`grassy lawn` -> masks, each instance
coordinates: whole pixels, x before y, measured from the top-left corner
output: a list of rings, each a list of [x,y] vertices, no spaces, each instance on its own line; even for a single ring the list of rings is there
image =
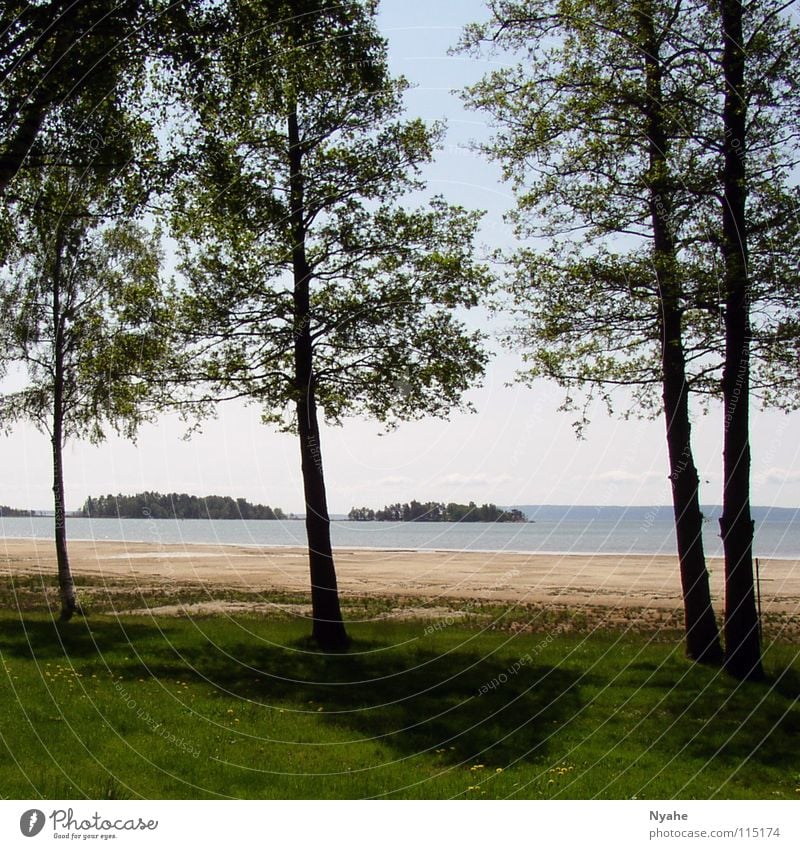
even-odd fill
[[[307,622],[285,617],[135,617],[100,613],[61,627],[44,613],[7,610],[0,617],[0,795],[7,798],[365,798],[800,798],[800,765],[795,748],[800,730],[800,668],[795,645],[772,643],[766,656],[768,683],[740,685],[723,674],[686,663],[673,632],[577,632],[553,627],[523,632],[484,628],[479,622],[377,621],[352,624],[353,647],[346,655],[322,656],[306,642]]]

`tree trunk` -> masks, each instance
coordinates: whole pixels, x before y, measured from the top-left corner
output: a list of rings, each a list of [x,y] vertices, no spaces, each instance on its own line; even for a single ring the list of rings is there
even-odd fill
[[[60,620],[69,621],[74,614],[83,614],[77,602],[74,582],[71,572],[68,555],[65,518],[62,452],[62,446],[54,431],[52,442],[53,470],[53,485],[55,520],[54,524],[59,590],[61,605]]]
[[[333,650],[345,648],[349,643],[341,612],[330,535],[330,523],[327,505],[316,411],[312,389],[305,401],[297,401],[297,411],[306,512],[306,527],[309,550],[313,623],[311,635],[322,649]]]
[[[347,647],[349,642],[341,612],[330,535],[330,522],[327,505],[316,403],[313,364],[313,351],[310,323],[310,272],[305,249],[305,238],[302,154],[296,111],[291,109],[288,120],[291,208],[291,220],[293,240],[294,310],[294,345],[296,408],[306,509],[306,525],[309,553],[313,625],[312,636],[322,650],[339,650]]]
[[[662,66],[650,8],[643,8],[639,15],[648,99],[645,106],[649,147],[649,208],[653,234],[653,251],[659,301],[662,378],[662,388],[676,536],[684,605],[687,656],[697,661],[715,665],[722,664],[723,655],[711,598],[702,539],[702,515],[699,502],[699,480],[693,457],[682,329],[681,283],[677,269],[677,257],[672,217],[674,187],[668,173],[667,154],[669,142],[665,127],[662,84]]]
[[[680,314],[665,315],[662,348],[663,380],[663,394],[672,496],[684,607],[687,655],[694,660],[719,666],[724,659],[711,597],[702,538],[702,515],[699,502],[699,480],[691,446],[691,429],[688,410],[688,388],[686,383],[684,354],[680,339]]]
[[[59,589],[61,604],[60,620],[67,622],[75,615],[83,612],[77,602],[74,583],[69,563],[66,532],[63,468],[64,382],[64,327],[60,304],[60,256],[61,246],[59,242],[57,249],[57,255],[53,278],[54,365],[53,404],[53,419],[51,439],[53,467],[54,527]]]
[[[722,219],[723,235],[725,310],[725,358],[722,386],[725,415],[723,453],[723,513],[720,523],[725,558],[725,612],[726,670],[739,679],[757,680],[763,678],[758,616],[756,607],[752,563],[753,527],[750,506],[749,383],[749,293],[746,218],[746,163],[745,159],[746,109],[743,94],[745,59],[742,43],[742,6],[738,0],[721,0],[720,6],[723,41],[722,61],[725,86],[725,99],[723,109],[724,149]]]

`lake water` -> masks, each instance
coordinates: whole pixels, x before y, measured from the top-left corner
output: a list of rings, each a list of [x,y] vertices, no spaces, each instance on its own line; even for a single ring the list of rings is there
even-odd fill
[[[617,517],[545,518],[527,524],[447,523],[332,522],[333,546],[348,548],[498,551],[567,553],[674,554],[674,530],[666,507],[657,511]],[[75,540],[112,540],[160,543],[209,543],[272,546],[305,546],[304,521],[173,520],[165,519],[93,519],[71,518],[67,520],[68,538]],[[800,517],[788,515],[776,520],[765,518],[756,522],[755,556],[800,559]],[[52,517],[0,518],[0,535],[7,538],[49,538],[52,534]],[[717,521],[712,519],[704,523],[704,544],[708,556],[720,556],[722,552]]]

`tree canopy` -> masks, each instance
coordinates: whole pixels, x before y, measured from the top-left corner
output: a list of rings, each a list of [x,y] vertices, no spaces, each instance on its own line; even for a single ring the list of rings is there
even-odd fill
[[[724,134],[720,113],[724,86],[720,72],[717,10],[703,2],[568,2],[538,3],[498,0],[489,4],[491,19],[466,31],[463,48],[478,50],[489,44],[518,52],[525,60],[491,73],[466,93],[468,103],[492,115],[498,130],[483,151],[500,163],[517,196],[512,221],[524,244],[513,255],[507,307],[518,316],[508,341],[526,352],[526,378],[553,377],[567,389],[566,407],[577,405],[576,389],[603,397],[611,408],[622,402],[625,414],[656,415],[661,409],[661,302],[651,254],[652,223],[650,188],[660,185],[660,209],[674,243],[688,387],[703,398],[719,397],[724,354],[722,327],[720,173]],[[798,99],[792,58],[800,53],[799,33],[774,4],[760,3],[749,11],[745,45],[749,65],[746,96],[751,108],[747,145],[753,166],[748,173],[754,393],[767,404],[790,410],[798,406],[796,295],[792,272],[798,252],[798,192],[790,176],[798,160]],[[652,169],[645,115],[655,103],[668,141],[662,173]],[[647,21],[657,52],[659,99],[648,88],[646,43],[642,23]],[[631,390],[629,404],[612,390],[622,384]]]

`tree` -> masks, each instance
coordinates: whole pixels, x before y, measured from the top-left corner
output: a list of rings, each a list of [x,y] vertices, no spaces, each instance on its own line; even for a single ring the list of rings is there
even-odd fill
[[[511,290],[523,319],[515,338],[525,343],[531,368],[527,377],[550,376],[565,386],[598,390],[611,407],[610,386],[627,385],[634,389],[636,405],[664,413],[684,605],[687,652],[695,660],[718,664],[722,657],[703,550],[698,476],[692,450],[688,393],[704,384],[706,362],[699,358],[696,374],[687,374],[687,364],[704,352],[701,345],[686,340],[686,314],[697,294],[679,260],[679,223],[686,213],[676,158],[681,156],[680,139],[696,121],[673,67],[682,45],[665,3],[635,2],[623,4],[601,1],[566,4],[492,3],[492,22],[468,31],[466,44],[476,46],[493,32],[496,43],[526,51],[526,64],[493,73],[469,91],[466,99],[474,106],[489,111],[503,129],[485,150],[503,163],[506,176],[513,180],[518,200],[515,221],[520,235],[544,235],[553,241],[547,252],[523,249],[515,256],[516,275]],[[610,252],[606,246],[611,237],[628,236],[631,247],[626,253]],[[695,164],[690,179],[706,179],[702,163]],[[695,335],[706,336],[707,320]]]
[[[482,371],[486,360],[478,332],[468,331],[453,310],[475,306],[489,281],[487,270],[473,260],[472,245],[479,216],[434,198],[425,209],[411,209],[405,198],[422,187],[418,169],[430,159],[438,134],[418,121],[400,121],[404,83],[388,76],[385,44],[375,31],[375,2],[328,5],[318,0],[287,2],[239,2],[228,7],[233,37],[223,44],[197,88],[194,118],[187,118],[197,163],[183,190],[183,202],[175,217],[175,231],[184,248],[183,270],[191,293],[186,305],[187,326],[205,341],[204,363],[195,374],[263,406],[264,420],[295,431],[299,438],[309,550],[314,638],[325,650],[344,647],[348,640],[341,614],[331,543],[318,414],[335,423],[349,415],[369,415],[390,426],[403,419],[447,414]]]
[[[349,521],[411,521],[434,522],[527,522],[525,515],[518,509],[502,510],[493,504],[484,504],[479,507],[472,501],[467,505],[452,503],[431,502],[421,503],[414,500],[408,504],[391,504],[378,511],[368,508],[352,508],[348,515]]]
[[[52,454],[55,536],[62,621],[80,612],[68,558],[64,496],[63,447],[70,437],[102,441],[107,424],[130,437],[147,413],[156,367],[170,349],[166,308],[161,295],[159,238],[120,212],[121,181],[104,172],[77,177],[70,170],[43,172],[35,193],[33,180],[27,182],[29,196],[20,198],[17,236],[2,285],[3,310],[2,333],[10,342],[11,356],[27,370],[28,385],[1,398],[0,419],[6,427],[21,419],[29,419],[50,437]]]
[[[722,199],[722,250],[724,262],[724,294],[725,362],[722,383],[725,418],[723,452],[724,464],[723,512],[720,522],[726,567],[726,603],[725,608],[726,668],[738,678],[759,679],[763,677],[758,618],[754,591],[752,558],[753,524],[750,508],[750,482],[749,404],[750,388],[748,223],[746,214],[748,93],[745,89],[746,46],[743,23],[743,9],[739,0],[720,0],[719,5],[723,47],[721,65],[724,77]]]
[[[502,129],[486,149],[502,163],[517,192],[516,225],[522,237],[544,236],[555,241],[548,251],[523,248],[514,257],[516,278],[510,290],[522,320],[514,339],[528,344],[531,377],[549,376],[568,388],[567,406],[574,404],[570,390],[576,387],[598,393],[612,406],[611,387],[626,385],[634,392],[629,414],[664,412],[690,658],[717,663],[722,658],[702,548],[699,481],[692,451],[688,393],[717,397],[731,370],[731,350],[726,351],[721,326],[734,320],[728,285],[720,287],[720,245],[728,243],[720,207],[724,152],[746,138],[758,149],[759,167],[747,176],[748,217],[737,222],[758,244],[751,303],[758,303],[756,382],[765,402],[789,408],[797,404],[797,325],[790,318],[798,303],[791,270],[797,247],[796,193],[786,179],[796,158],[796,124],[781,132],[774,121],[797,115],[796,102],[789,109],[792,57],[797,55],[797,35],[773,5],[763,3],[752,25],[754,61],[747,90],[758,104],[754,120],[733,137],[724,117],[718,12],[707,3],[653,0],[538,4],[502,1],[490,4],[492,22],[469,30],[465,44],[473,47],[492,34],[497,43],[525,51],[526,64],[493,73],[468,92],[469,101],[493,114]],[[740,346],[733,369],[742,365]]]

